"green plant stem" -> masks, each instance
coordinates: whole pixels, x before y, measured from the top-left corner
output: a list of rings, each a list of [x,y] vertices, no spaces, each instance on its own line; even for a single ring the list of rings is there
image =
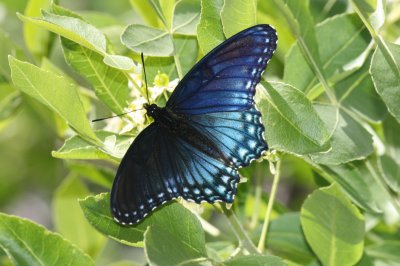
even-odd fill
[[[255,188],[255,197],[254,210],[252,216],[250,225],[250,229],[254,229],[257,227],[259,214],[260,205],[261,201],[262,189],[261,184],[258,182]]]
[[[256,182],[254,195],[255,199],[254,202],[253,211],[250,224],[249,223],[249,227],[252,231],[253,230],[257,227],[261,203],[262,191],[262,174],[263,176],[262,169],[262,168],[259,164],[256,168],[256,177],[255,175]]]
[[[176,55],[174,55],[174,59],[178,75],[180,81],[181,79],[182,81],[183,75],[181,63],[178,56]]]
[[[236,216],[232,210],[227,208],[224,203],[220,204],[220,205],[223,212],[226,216],[228,219],[232,229],[238,240],[241,247],[245,249],[252,254],[258,254],[259,252],[244,229]]]
[[[268,204],[267,209],[265,214],[264,223],[262,229],[261,236],[259,240],[258,247],[259,252],[263,252],[265,248],[266,236],[267,236],[268,226],[270,221],[270,217],[274,203],[278,186],[280,178],[281,160],[277,160],[276,168],[270,195]]]

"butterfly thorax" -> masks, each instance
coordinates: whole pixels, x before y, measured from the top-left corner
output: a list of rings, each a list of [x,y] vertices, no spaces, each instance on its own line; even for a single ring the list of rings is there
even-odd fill
[[[190,121],[190,117],[180,114],[175,113],[167,107],[161,108],[154,104],[149,105],[145,105],[144,107],[146,110],[148,115],[154,119],[154,123],[163,128],[169,133],[177,137],[178,137],[207,155],[219,160],[221,160],[228,164],[232,163],[224,156],[223,152],[219,150],[215,143],[205,135],[201,133],[188,123]]]
[[[147,104],[143,107],[146,109],[147,113],[148,116],[152,117],[157,124],[165,128],[175,134],[179,127],[179,121],[183,119],[176,115],[165,107],[163,108],[158,107],[155,103],[150,105]]]

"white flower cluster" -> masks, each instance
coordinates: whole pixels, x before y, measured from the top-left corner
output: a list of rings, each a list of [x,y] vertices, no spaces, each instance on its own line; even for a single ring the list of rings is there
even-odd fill
[[[137,87],[141,87],[144,86],[142,76],[140,73],[142,73],[141,69],[137,69],[131,76],[132,80],[136,83],[136,87],[129,81],[128,85],[131,90],[130,96],[132,97],[132,101],[127,108],[123,110],[128,114],[124,117],[123,115],[120,119],[109,119],[105,128],[105,130],[122,134],[133,130],[134,128],[138,133],[145,128],[149,122],[145,115],[147,113],[143,106],[147,103],[149,104],[156,103],[163,97],[167,100],[168,96],[176,87],[179,81],[178,79],[170,81],[168,76],[163,73],[158,73],[155,78],[152,86],[148,86],[148,95],[150,103],[148,101],[145,94],[139,91]]]

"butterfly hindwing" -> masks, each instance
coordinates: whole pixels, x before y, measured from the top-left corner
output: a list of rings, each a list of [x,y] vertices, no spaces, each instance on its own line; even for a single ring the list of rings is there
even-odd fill
[[[247,110],[254,105],[253,97],[255,92],[255,86],[259,83],[262,73],[276,49],[277,41],[276,31],[270,25],[257,25],[241,32],[228,39],[209,53],[202,59],[191,69],[177,86],[167,103],[167,107],[176,112],[181,113],[194,115],[215,112]]]
[[[111,193],[111,207],[113,215],[118,222],[124,224],[133,224],[138,222],[155,208],[172,199],[181,197],[187,200],[199,203],[205,201],[211,203],[216,201],[233,202],[239,177],[237,169],[231,165],[227,165],[222,161],[206,155],[179,137],[170,133],[163,128],[154,123],[139,134],[125,155],[118,170]]]
[[[200,132],[206,136],[214,142],[219,150],[223,152],[234,165],[236,167],[240,167],[247,166],[252,160],[260,157],[262,153],[268,149],[268,147],[264,139],[264,127],[261,121],[261,114],[254,106],[249,109],[250,110],[233,112],[221,112],[198,115],[191,116],[192,125]]]

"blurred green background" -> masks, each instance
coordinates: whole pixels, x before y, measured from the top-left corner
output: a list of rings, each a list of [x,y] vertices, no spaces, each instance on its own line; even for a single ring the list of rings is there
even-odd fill
[[[24,102],[14,116],[0,123],[0,211],[7,213],[29,218],[49,228],[52,228],[51,213],[51,198],[55,190],[65,176],[67,171],[63,166],[63,161],[52,157],[50,152],[61,146],[62,142],[58,139],[53,126],[51,112],[26,96],[23,96]],[[116,17],[123,22],[132,22],[136,18],[128,1],[86,0],[80,1],[60,1],[59,4],[73,10],[103,11]],[[0,0],[0,29],[10,34],[12,40],[18,44],[24,49],[24,45],[22,28],[23,23],[16,17],[16,12],[23,13],[28,0]],[[51,59],[63,68],[67,70],[58,43],[52,52]]]

